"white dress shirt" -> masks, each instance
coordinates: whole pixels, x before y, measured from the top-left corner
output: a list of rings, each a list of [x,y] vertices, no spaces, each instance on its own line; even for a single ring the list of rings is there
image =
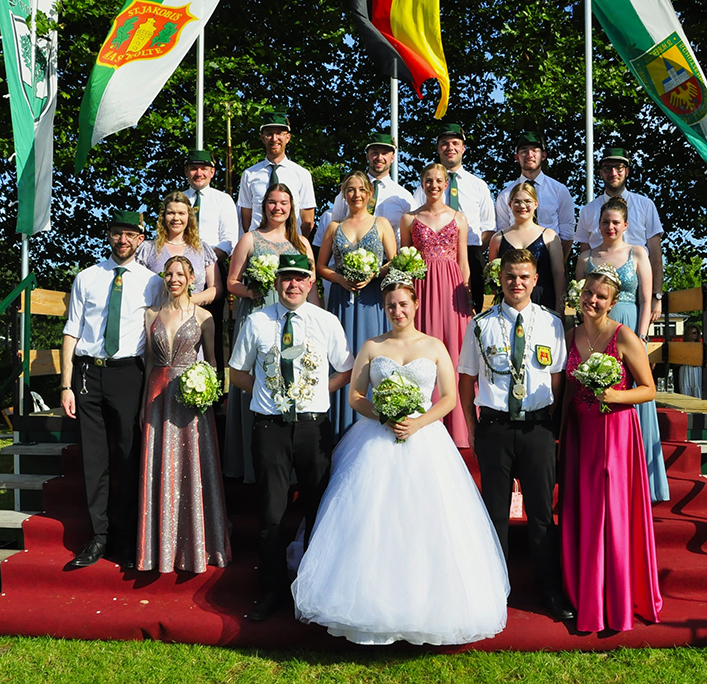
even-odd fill
[[[411,211],[414,203],[413,195],[405,188],[392,180],[389,175],[381,179],[375,179],[372,175],[367,174],[372,184],[377,180],[379,181],[378,190],[378,196],[374,212],[375,217],[380,216],[386,218],[392,225],[398,246],[400,246],[400,222],[402,215]],[[343,221],[348,215],[349,209],[344,197],[339,192],[333,205],[331,221]]]
[[[270,183],[271,163],[267,158],[257,164],[245,170],[241,177],[237,206],[252,210],[252,217],[250,226],[242,226],[243,231],[256,229],[260,225],[262,218],[262,203]],[[300,210],[316,208],[316,203],[312,179],[310,172],[301,166],[285,157],[279,164],[277,171],[278,180],[289,188],[293,196],[295,213],[299,227],[301,223]]]
[[[108,358],[105,349],[105,331],[110,295],[115,275],[114,268],[124,267],[120,325],[120,348],[112,358],[122,358],[142,355],[145,348],[145,310],[159,302],[163,288],[163,279],[132,259],[129,263],[119,265],[112,258],[90,267],[79,273],[74,282],[71,294],[68,318],[62,333],[78,339],[75,355]]]
[[[208,186],[200,191],[202,196],[199,207],[199,232],[201,240],[213,248],[218,248],[230,256],[239,237],[239,223],[238,214],[235,203],[230,195]],[[196,191],[190,187],[185,192],[193,207],[196,197]]]
[[[459,205],[459,211],[465,215],[469,226],[467,241],[469,246],[480,246],[482,242],[482,233],[495,230],[495,217],[494,204],[487,184],[480,178],[460,167],[457,172],[457,182]],[[425,203],[426,199],[423,187],[419,185],[414,194],[415,209]],[[444,202],[449,205],[449,188]]]
[[[320,363],[315,372],[319,379],[314,388],[314,397],[302,410],[306,412],[325,413],[330,407],[330,397],[328,389],[329,366],[342,373],[353,368],[354,358],[342,327],[335,315],[305,301],[296,311],[291,320],[293,329],[293,345],[303,344],[308,340],[320,357]],[[278,302],[248,316],[240,331],[229,364],[233,369],[254,373],[255,379],[250,409],[254,412],[271,415],[281,415],[274,402],[270,391],[265,385],[264,359],[274,345],[280,349],[285,317],[289,310]],[[294,359],[294,377],[296,382],[300,375],[302,355]]]
[[[486,357],[494,370],[508,372],[512,364],[511,348],[518,311],[504,302],[489,309],[476,317],[466,330],[457,368],[458,372],[478,377],[478,389],[475,399],[475,405],[505,412],[509,412],[508,401],[512,378],[510,374],[491,373],[484,360],[475,330],[478,326]],[[522,310],[524,331],[526,335],[525,356],[526,360],[525,379],[526,396],[522,401],[522,411],[535,411],[550,406],[553,402],[551,375],[565,369],[567,355],[564,331],[561,320],[556,314],[531,302]],[[538,359],[543,357],[546,350],[550,352],[549,365],[542,365]],[[501,332],[500,315],[504,317],[506,336]]]
[[[541,172],[534,181],[538,200],[537,219],[540,226],[554,230],[562,240],[573,240],[575,227],[575,207],[574,202],[567,187],[561,183]],[[503,230],[511,226],[514,222],[513,214],[509,205],[510,192],[518,183],[529,180],[522,175],[518,179],[508,184],[499,195],[496,201],[496,231]]]
[[[647,240],[656,235],[661,235],[663,231],[656,207],[652,200],[642,195],[625,190],[621,196],[626,200],[628,208],[628,227],[624,235],[625,243],[647,247]],[[599,228],[599,221],[601,208],[611,197],[604,193],[588,204],[581,210],[575,238],[575,242],[588,243],[591,248],[598,247],[602,242],[601,232]]]

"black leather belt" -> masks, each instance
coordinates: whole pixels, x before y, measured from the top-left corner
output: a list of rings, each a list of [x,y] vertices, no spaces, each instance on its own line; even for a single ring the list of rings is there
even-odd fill
[[[326,413],[302,412],[297,414],[297,421],[316,421],[327,415]],[[282,415],[278,415],[254,413],[254,421],[276,421],[285,422]]]
[[[97,358],[86,356],[76,356],[74,360],[75,365],[83,363],[100,367],[118,367],[132,365],[136,365],[141,361],[141,357],[137,356],[119,358],[115,359],[111,358]]]
[[[551,420],[551,416],[549,406],[535,411],[521,411],[517,416],[513,416],[508,412],[499,411],[488,407],[481,407],[481,418],[486,417],[491,418],[502,419],[514,422],[541,422]]]

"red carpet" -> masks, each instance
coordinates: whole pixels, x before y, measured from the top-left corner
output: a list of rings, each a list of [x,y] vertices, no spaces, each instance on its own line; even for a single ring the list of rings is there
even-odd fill
[[[324,628],[296,623],[291,608],[284,608],[266,623],[253,623],[244,618],[256,596],[257,524],[253,511],[252,487],[226,486],[233,529],[234,562],[226,569],[211,568],[204,575],[124,572],[105,558],[92,567],[67,572],[65,565],[90,537],[78,452],[75,448],[64,452],[64,476],[44,485],[45,514],[32,517],[24,523],[25,551],[12,556],[1,564],[0,633],[91,639],[144,639],[240,647],[357,650],[364,649],[327,635]],[[700,446],[686,442],[687,416],[671,410],[660,410],[660,419],[672,501],[656,505],[654,515],[661,587],[665,601],[660,624],[646,625],[637,619],[635,629],[625,633],[579,634],[570,624],[554,623],[544,612],[536,595],[525,540],[525,526],[521,520],[511,528],[511,590],[507,629],[495,638],[457,649],[431,649],[448,652],[470,648],[489,650],[608,650],[619,646],[636,647],[707,646],[707,479],[700,477]],[[388,648],[413,652],[420,649],[403,643]],[[476,464],[466,452],[467,461],[474,473]],[[298,518],[294,511],[291,521],[294,533]]]

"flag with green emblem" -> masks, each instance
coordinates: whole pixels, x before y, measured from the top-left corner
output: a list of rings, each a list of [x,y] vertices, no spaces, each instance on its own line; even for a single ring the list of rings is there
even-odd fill
[[[707,160],[707,89],[702,71],[691,48],[670,0],[593,0],[593,10],[612,43],[645,90],[679,130],[683,133],[706,162]]]
[[[128,0],[113,22],[107,38],[100,50],[83,98],[79,120],[79,138],[74,168],[77,173],[84,167],[90,149],[101,140],[113,133],[136,124],[172,74],[194,42],[218,4],[218,0]]]

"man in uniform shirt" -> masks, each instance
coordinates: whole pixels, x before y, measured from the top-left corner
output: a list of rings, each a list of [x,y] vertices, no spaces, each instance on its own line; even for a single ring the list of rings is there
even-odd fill
[[[552,509],[556,456],[552,419],[561,392],[566,356],[564,330],[560,318],[553,312],[531,302],[531,293],[537,281],[537,264],[532,254],[523,248],[505,252],[501,260],[500,277],[504,297],[502,303],[477,316],[467,328],[458,364],[460,399],[468,425],[470,444],[474,446],[481,474],[482,496],[507,559],[509,514],[513,477],[520,479],[527,516],[531,553],[543,602],[555,619],[564,620],[574,618],[574,611],[563,596],[558,541]],[[481,411],[477,424],[477,406]]]
[[[507,185],[499,195],[496,201],[496,230],[505,230],[515,222],[509,204],[510,192],[514,186],[523,181],[529,182],[534,186],[538,199],[537,222],[540,226],[554,230],[561,238],[565,260],[571,249],[574,237],[575,221],[575,211],[574,202],[566,186],[544,174],[542,164],[547,158],[545,142],[541,134],[534,131],[522,132],[517,142],[515,157],[521,168],[521,176]]]
[[[389,220],[394,230],[398,247],[400,246],[400,220],[402,215],[410,211],[414,202],[412,194],[402,186],[392,180],[390,176],[390,169],[396,155],[396,147],[390,135],[383,133],[372,133],[365,149],[368,165],[367,174],[374,188],[374,194],[369,203],[369,213],[375,216],[381,216]],[[343,196],[339,193],[336,198],[333,207],[331,221],[341,221],[348,216],[349,209]],[[320,247],[323,236],[318,231],[313,244]]]
[[[599,246],[602,242],[599,222],[601,207],[612,197],[621,197],[626,201],[628,208],[628,227],[624,235],[626,243],[644,246],[648,250],[652,273],[651,323],[661,315],[662,307],[663,270],[661,244],[662,226],[654,202],[646,196],[631,192],[626,189],[626,182],[629,175],[630,160],[626,149],[616,147],[605,150],[599,165],[599,173],[604,184],[604,192],[583,208],[580,213],[575,240],[580,243],[580,252]]]
[[[469,227],[467,241],[470,272],[470,287],[475,311],[479,312],[483,309],[484,292],[483,269],[486,263],[484,252],[495,230],[495,219],[494,206],[488,186],[483,180],[462,168],[462,158],[465,151],[465,133],[459,124],[446,124],[441,127],[437,139],[437,150],[441,164],[447,169],[449,180],[446,202],[451,208],[459,211],[466,216]],[[427,200],[421,184],[414,193],[415,207],[421,206]]]
[[[289,121],[285,113],[272,112],[263,114],[260,136],[266,151],[266,159],[247,169],[242,173],[238,201],[241,216],[241,223],[244,231],[253,230],[259,226],[262,218],[262,204],[267,188],[276,183],[284,183],[290,190],[294,199],[294,210],[297,216],[299,229],[303,236],[308,237],[314,226],[314,218],[316,203],[312,180],[310,172],[286,157],[286,147],[291,137]]]
[[[329,395],[349,382],[354,359],[340,323],[333,314],[305,301],[314,283],[313,266],[305,255],[281,255],[275,286],[279,296],[279,302],[249,316],[240,331],[230,362],[232,384],[253,395],[249,408],[254,412],[252,447],[255,475],[259,498],[260,544],[259,578],[260,596],[257,605],[249,614],[250,620],[267,620],[289,594],[283,521],[287,506],[291,472],[294,467],[305,508],[305,546],[309,539],[319,503],[328,483],[333,437],[333,430],[327,414],[330,401]],[[329,378],[329,365],[337,372]],[[295,402],[289,398],[294,395],[300,398]]]
[[[68,565],[79,568],[91,565],[105,555],[109,531],[108,503],[110,487],[109,445],[113,446],[120,495],[113,504],[116,552],[124,568],[134,567],[137,526],[137,501],[140,437],[139,416],[144,369],[142,359],[146,340],[144,319],[146,309],[158,301],[163,289],[162,279],[134,260],[135,251],[144,238],[142,219],[138,212],[116,211],[108,228],[108,240],[111,250],[110,258],[79,273],[72,287],[68,319],[63,332],[61,390],[62,406],[69,418],[78,418],[88,507],[94,536]]]

